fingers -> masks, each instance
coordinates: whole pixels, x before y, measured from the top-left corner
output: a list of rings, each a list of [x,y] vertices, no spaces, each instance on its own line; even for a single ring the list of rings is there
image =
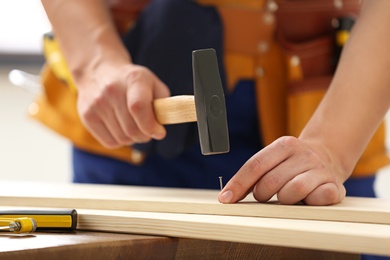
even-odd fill
[[[112,117],[118,121],[118,125],[119,131],[123,133],[126,137],[129,142],[128,144],[139,143],[146,142],[150,140],[150,136],[147,135],[141,132],[133,118],[130,113],[126,105],[126,98],[122,98],[124,99],[117,105],[113,107],[115,113]],[[126,142],[126,140],[118,139],[118,143],[122,144]],[[109,124],[109,118],[106,122]],[[116,129],[112,129],[113,131]]]
[[[99,117],[94,116],[96,117],[91,118],[90,116],[83,116],[82,119],[85,126],[89,131],[96,139],[98,141],[105,146],[109,148],[114,148],[117,146],[117,142],[110,132],[106,127],[103,121],[101,121]]]
[[[318,187],[312,192],[304,199],[304,202],[309,205],[321,206],[326,205],[331,205],[339,203],[345,198],[346,194],[346,190],[344,186],[342,185],[337,185],[334,183],[326,183]]]
[[[219,201],[223,203],[233,203],[239,201],[245,197],[248,193],[253,192],[254,198],[260,202],[265,202],[275,195],[281,204],[293,204],[302,201],[310,205],[328,205],[338,203],[345,197],[345,189],[333,166],[298,139],[293,137],[282,137],[256,154],[243,165],[243,166],[236,174],[226,185],[219,195]]]
[[[325,168],[319,156],[299,143],[297,139],[288,142],[293,151],[291,156],[275,167],[261,178],[256,185],[253,191],[255,198],[262,203],[267,201],[277,193],[279,201],[284,204],[293,204],[300,201],[316,187],[327,181],[325,178],[327,175],[322,174],[322,171],[318,171],[317,168]]]
[[[93,99],[93,101],[88,105],[79,100],[79,111],[81,119],[86,127],[93,136],[103,145],[108,148],[116,148],[124,144],[133,144],[133,139],[125,134],[115,112],[113,107],[110,104],[109,100],[104,98],[98,97]]]
[[[144,67],[132,65],[121,69],[117,76],[107,80],[106,78],[101,82],[96,80],[79,89],[78,106],[80,117],[86,127],[101,144],[109,148],[115,148],[136,143],[141,143],[149,141],[153,138],[158,139],[164,138],[166,134],[165,128],[156,121],[152,104],[154,97],[162,97],[169,96],[169,91],[165,84],[160,81],[154,74]],[[103,83],[108,81],[112,83]]]
[[[303,200],[312,192],[318,187],[322,185],[327,182],[324,175],[318,172],[312,170],[297,175],[286,183],[278,192],[277,190],[277,195],[278,199],[281,204],[294,204]]]
[[[263,149],[249,159],[227,184],[221,192],[218,198],[221,203],[234,203],[244,198],[247,194],[251,192],[251,188],[258,182],[263,175],[270,171],[291,156],[291,142],[295,141],[291,138],[287,137],[285,138],[281,138]],[[276,153],[279,156],[275,156]]]
[[[259,202],[266,202],[275,195],[278,191],[282,191],[282,189],[287,183],[296,181],[298,185],[300,184],[297,178],[300,173],[303,173],[309,170],[311,166],[309,162],[303,163],[296,163],[296,158],[293,157],[298,155],[292,155],[281,163],[268,172],[263,176],[258,181],[253,190],[254,196]]]
[[[166,134],[165,128],[160,124],[156,120],[152,104],[152,100],[155,99],[155,93],[144,87],[142,87],[146,84],[153,84],[153,89],[160,88],[167,89],[165,85],[161,82],[156,79],[152,82],[148,82],[140,81],[135,82],[131,90],[127,91],[127,108],[137,127],[142,134],[150,139],[153,138],[159,140],[164,138]]]

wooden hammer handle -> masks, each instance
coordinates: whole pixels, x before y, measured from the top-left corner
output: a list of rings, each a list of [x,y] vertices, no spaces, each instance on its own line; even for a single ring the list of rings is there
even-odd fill
[[[153,101],[154,111],[158,122],[164,125],[171,124],[176,124],[180,123],[193,122],[197,121],[196,110],[195,105],[194,96],[188,95],[181,95],[179,96],[175,96],[167,98],[157,99]]]

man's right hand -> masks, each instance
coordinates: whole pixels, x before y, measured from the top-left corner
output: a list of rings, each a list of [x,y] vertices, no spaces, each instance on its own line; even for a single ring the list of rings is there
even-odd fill
[[[85,72],[74,78],[78,89],[78,111],[82,121],[85,126],[96,139],[103,145],[108,148],[117,148],[123,146],[147,142],[153,139],[162,139],[166,136],[166,131],[164,127],[156,121],[152,105],[152,101],[157,98],[164,98],[170,95],[169,90],[165,84],[153,73],[145,67],[128,63],[124,63],[120,65],[110,65],[100,66],[97,70]]]
[[[105,0],[41,0],[53,28],[54,34],[65,57],[68,66],[78,91],[78,112],[84,125],[101,144],[109,148],[115,148],[132,144],[146,142],[152,139],[163,139],[166,134],[165,128],[156,121],[152,105],[153,99],[166,97],[170,95],[167,86],[158,79],[151,71],[144,67],[132,64],[131,58],[122,41],[113,23],[108,6]]]

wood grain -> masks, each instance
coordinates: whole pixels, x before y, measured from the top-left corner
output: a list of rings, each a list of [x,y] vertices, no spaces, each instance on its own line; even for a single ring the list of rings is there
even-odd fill
[[[190,238],[234,242],[258,244],[316,250],[322,250],[338,252],[390,255],[390,225],[323,221],[249,217],[226,216],[191,214],[121,211],[79,210],[80,215],[78,228],[82,230],[97,230],[113,232],[126,232],[140,234],[160,235],[174,237]]]
[[[220,204],[217,200],[218,191],[124,186],[67,184],[41,183],[1,182],[0,187],[0,206],[9,208],[20,207],[76,208],[79,214],[78,221],[78,230],[116,232],[210,240],[256,244],[351,253],[360,253],[390,255],[389,201],[380,199],[347,198],[339,205],[320,207],[300,205],[286,206],[273,202],[263,204],[254,202],[250,197],[245,202],[228,205]]]
[[[73,233],[35,233],[34,235],[22,236],[0,236],[0,259],[4,260],[45,259],[137,259],[253,259],[299,259],[304,260],[319,259],[334,260],[339,259],[348,260],[359,259],[358,255],[342,253],[284,247],[280,247],[243,243],[236,243],[221,241],[216,241],[166,237],[111,233],[78,231]]]
[[[313,250],[339,252],[357,254],[369,254],[390,255],[390,225],[307,220],[301,220],[269,218],[190,214],[145,212],[77,209],[78,213],[77,231],[98,231],[170,237],[238,243],[243,243]],[[46,246],[53,246],[59,242],[54,239]],[[75,236],[74,241],[67,242],[74,243],[83,239]],[[31,249],[35,245],[31,243],[27,245]],[[35,208],[25,207],[25,209],[39,209]],[[4,251],[4,244],[0,249]]]
[[[204,190],[142,187],[126,186],[75,184],[69,184],[18,182],[1,181],[0,186],[0,205],[7,206],[24,206],[92,209],[174,213],[184,213],[213,215],[259,217],[336,221],[368,223],[390,224],[390,200],[380,199],[347,197],[341,204],[331,206],[281,205],[274,201],[267,203],[256,203],[251,196],[242,202],[228,205],[220,204],[217,199],[218,190]]]
[[[167,98],[163,98],[154,100],[153,103],[155,114],[158,122],[165,125],[170,124],[175,124],[182,123],[193,122],[197,121],[197,119],[194,96],[186,95],[181,95],[179,96],[175,96]]]

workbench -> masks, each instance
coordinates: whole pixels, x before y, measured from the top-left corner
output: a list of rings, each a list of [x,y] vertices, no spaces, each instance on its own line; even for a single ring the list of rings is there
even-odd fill
[[[38,232],[28,235],[0,235],[0,259],[8,259],[12,260],[27,259],[143,259],[300,259],[304,260],[321,259],[343,259],[347,260],[358,259],[358,255],[325,251],[290,248],[243,243],[177,238],[173,238],[158,236],[147,236],[141,235],[95,232],[86,232],[79,231],[70,233],[42,233]]]

